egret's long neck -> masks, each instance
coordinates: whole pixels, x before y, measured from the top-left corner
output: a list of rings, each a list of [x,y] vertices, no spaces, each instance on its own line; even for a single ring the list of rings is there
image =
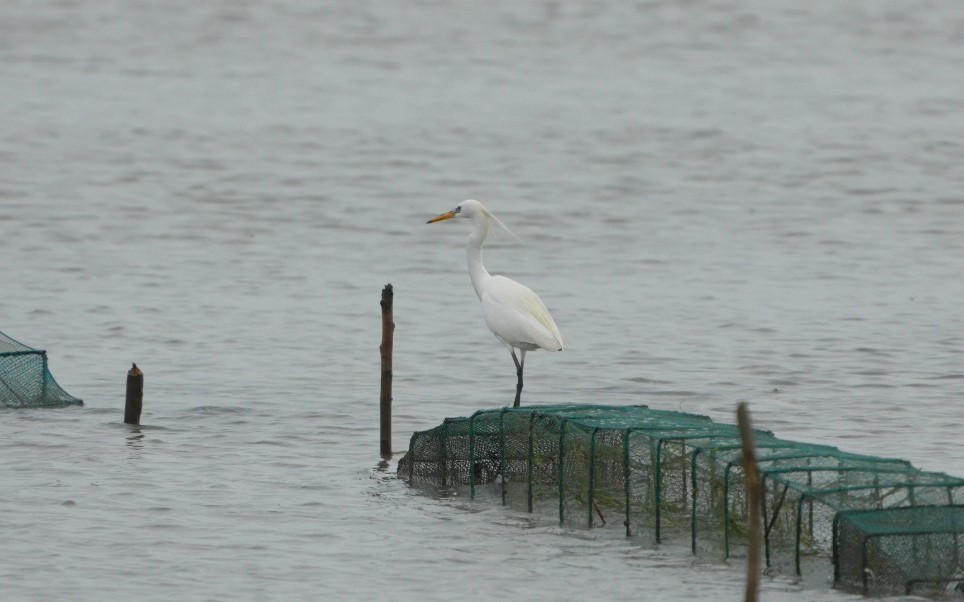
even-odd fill
[[[473,219],[474,229],[468,240],[467,249],[468,269],[473,286],[481,301],[483,292],[491,276],[484,267],[482,257],[482,247],[487,236],[488,232],[488,225],[484,219]]]

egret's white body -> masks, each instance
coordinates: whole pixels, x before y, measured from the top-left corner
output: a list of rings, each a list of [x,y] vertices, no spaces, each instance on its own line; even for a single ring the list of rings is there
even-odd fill
[[[482,261],[482,247],[489,233],[495,225],[506,228],[481,202],[474,200],[466,200],[455,209],[431,219],[429,223],[460,217],[474,220],[474,228],[467,241],[468,269],[473,286],[482,304],[485,323],[492,333],[508,348],[517,368],[518,381],[514,406],[519,407],[523,381],[522,377],[526,352],[541,349],[560,352],[563,348],[561,335],[545,304],[531,289],[507,277],[489,274]],[[516,349],[520,350],[521,360],[515,354]]]

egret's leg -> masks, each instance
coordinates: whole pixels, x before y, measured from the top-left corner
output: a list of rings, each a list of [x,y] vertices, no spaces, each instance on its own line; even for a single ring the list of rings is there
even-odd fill
[[[519,377],[519,381],[518,386],[521,391],[522,384],[522,373],[524,369],[525,358],[526,352],[525,350],[520,350],[520,360]]]
[[[520,363],[513,348],[511,352],[512,357],[517,369],[517,376],[518,380],[517,385],[516,394],[513,407],[520,407],[521,391],[523,387],[523,374],[525,351],[521,349],[522,359]]]

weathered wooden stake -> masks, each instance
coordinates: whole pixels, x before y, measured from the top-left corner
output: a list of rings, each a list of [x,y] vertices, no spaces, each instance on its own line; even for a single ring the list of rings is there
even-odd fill
[[[392,427],[391,411],[392,397],[392,365],[394,324],[393,319],[393,286],[389,283],[383,289],[380,303],[382,311],[382,341],[380,346],[381,358],[380,425],[380,450],[383,457],[391,457],[392,451],[391,431]]]
[[[127,424],[139,425],[143,399],[143,390],[144,376],[142,371],[134,363],[128,373],[127,378],[126,391],[125,414],[124,422]]]
[[[757,602],[759,589],[762,534],[761,503],[762,499],[755,447],[755,442],[748,407],[744,401],[738,405],[737,417],[741,438],[742,460],[749,510],[748,539],[747,580],[745,598],[745,602]]]

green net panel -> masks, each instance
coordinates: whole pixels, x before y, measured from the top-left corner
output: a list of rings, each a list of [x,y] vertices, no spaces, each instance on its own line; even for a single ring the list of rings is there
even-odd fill
[[[942,587],[948,580],[948,575],[954,575],[959,581],[964,579],[964,505],[942,505],[938,506],[912,506],[875,510],[844,511],[838,514],[834,527],[835,579],[867,594],[885,593],[902,590],[907,595]],[[877,568],[887,567],[883,572]]]
[[[0,332],[0,407],[57,407],[71,405],[82,405],[82,401],[70,395],[59,386],[48,369],[46,351],[31,348],[15,340]]]
[[[445,488],[467,488],[473,498],[478,490],[493,491],[505,504],[558,516],[560,523],[623,527],[626,534],[661,542],[670,537],[689,542],[693,552],[726,558],[745,555],[748,514],[738,428],[697,415],[638,406],[594,406],[570,405],[482,410],[468,417],[446,419],[439,427],[413,434],[408,452],[399,463],[399,476],[413,483]],[[848,453],[833,447],[779,439],[769,432],[756,431],[758,462],[764,493],[764,549],[768,570],[818,582],[833,574],[839,587],[874,593],[932,593],[959,586],[963,579],[960,542],[963,533],[964,479],[919,470],[903,460]]]

